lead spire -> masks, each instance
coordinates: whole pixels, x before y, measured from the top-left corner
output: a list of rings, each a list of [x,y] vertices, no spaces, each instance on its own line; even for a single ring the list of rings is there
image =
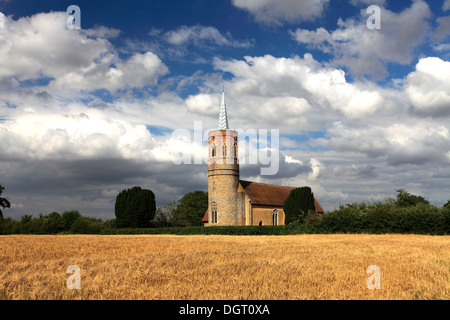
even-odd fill
[[[223,89],[221,103],[220,107],[219,124],[218,129],[221,130],[225,130],[229,129],[226,107],[225,98],[224,87]]]

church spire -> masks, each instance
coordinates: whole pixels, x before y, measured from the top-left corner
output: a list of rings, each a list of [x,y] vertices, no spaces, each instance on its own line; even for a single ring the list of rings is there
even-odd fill
[[[225,98],[224,87],[223,89],[221,102],[220,109],[219,122],[218,129],[220,130],[224,130],[229,129],[226,107]]]

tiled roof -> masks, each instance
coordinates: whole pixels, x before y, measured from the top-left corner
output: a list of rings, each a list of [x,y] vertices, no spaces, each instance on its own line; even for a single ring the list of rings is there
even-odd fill
[[[246,181],[240,180],[240,183],[246,194],[250,199],[252,204],[260,205],[277,206],[282,206],[285,200],[293,189],[295,189],[294,187],[290,187],[274,185]],[[324,212],[324,210],[316,199],[314,199],[315,208],[316,212]]]
[[[209,222],[208,221],[208,209],[207,209],[204,216],[201,221],[205,223]]]

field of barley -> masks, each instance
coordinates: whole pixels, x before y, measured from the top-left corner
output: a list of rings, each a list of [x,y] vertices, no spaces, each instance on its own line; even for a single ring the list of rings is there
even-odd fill
[[[400,235],[343,235],[246,236],[220,236],[132,235],[22,235],[0,236],[0,299],[170,299],[247,300],[342,299],[346,300],[361,299],[450,299],[450,236]],[[368,289],[367,281],[370,276],[366,271],[371,264],[380,267],[380,289]],[[72,275],[65,273],[70,265],[78,266],[80,271],[80,289],[67,289],[67,279]]]

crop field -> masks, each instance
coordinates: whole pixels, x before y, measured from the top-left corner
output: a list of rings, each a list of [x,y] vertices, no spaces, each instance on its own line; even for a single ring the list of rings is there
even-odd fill
[[[340,234],[335,235],[245,236],[225,236],[199,235],[195,236],[155,235],[24,235],[0,236],[0,299],[167,299],[250,300],[339,299],[347,300],[360,299],[450,299],[450,236]],[[380,271],[375,279],[380,285],[379,289],[368,289],[368,279],[376,276],[366,273],[368,266],[377,265]],[[77,266],[79,275],[66,273],[69,266]],[[77,282],[80,289],[69,289]]]

